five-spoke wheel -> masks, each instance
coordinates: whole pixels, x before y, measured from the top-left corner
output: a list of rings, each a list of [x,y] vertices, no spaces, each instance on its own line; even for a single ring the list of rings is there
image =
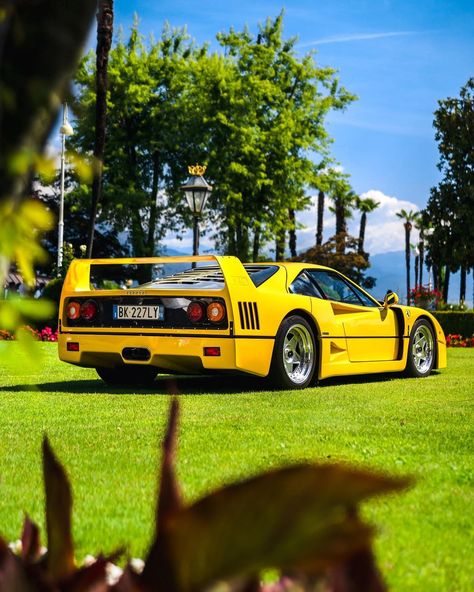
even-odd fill
[[[433,367],[435,359],[435,344],[433,331],[429,322],[424,319],[420,319],[415,324],[412,330],[410,338],[407,362],[406,373],[410,376],[417,377],[421,377],[429,375]]]
[[[281,388],[305,388],[311,383],[316,369],[316,349],[314,336],[311,328],[305,319],[295,315],[284,320],[280,327],[276,337],[271,370],[271,378],[276,385]]]

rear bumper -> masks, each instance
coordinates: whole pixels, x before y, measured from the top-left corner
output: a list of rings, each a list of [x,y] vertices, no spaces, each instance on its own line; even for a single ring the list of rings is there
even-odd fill
[[[129,364],[151,365],[168,372],[194,373],[223,370],[238,370],[261,376],[268,376],[273,350],[274,338],[246,338],[227,336],[167,336],[120,335],[80,334],[72,333],[61,333],[58,337],[59,358],[63,361],[83,367],[112,367]],[[151,353],[148,361],[127,360],[123,355],[124,348],[145,348]],[[220,356],[205,356],[203,350],[207,347],[220,347]],[[79,351],[68,351],[67,346],[68,342],[79,343]]]

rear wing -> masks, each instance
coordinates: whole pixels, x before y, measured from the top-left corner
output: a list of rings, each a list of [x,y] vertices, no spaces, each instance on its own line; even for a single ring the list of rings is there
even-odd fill
[[[80,292],[99,291],[91,285],[91,268],[95,265],[135,265],[186,264],[200,263],[217,264],[222,273],[223,279],[222,289],[227,288],[231,297],[240,298],[256,289],[248,273],[241,262],[237,257],[229,256],[207,255],[201,256],[154,257],[136,258],[96,259],[75,259],[71,263],[63,285],[63,294]],[[176,286],[176,289],[185,290],[185,286]]]

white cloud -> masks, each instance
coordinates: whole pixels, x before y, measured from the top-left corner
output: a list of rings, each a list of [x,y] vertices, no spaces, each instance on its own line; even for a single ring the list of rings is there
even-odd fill
[[[411,202],[386,195],[382,191],[373,189],[361,194],[362,198],[372,198],[381,204],[376,210],[368,215],[368,220],[366,229],[365,248],[372,255],[380,253],[403,250],[405,245],[405,234],[402,220],[397,217],[396,213],[402,209],[418,211],[418,206]],[[311,205],[309,209],[297,213],[297,221],[306,227],[297,232],[297,251],[302,251],[314,245],[315,241],[317,214],[317,195],[311,197]],[[323,240],[326,240],[335,233],[335,219],[328,209],[331,202],[327,197],[324,219],[324,233]],[[349,220],[349,233],[358,237],[360,214],[355,210],[353,218]],[[417,234],[414,228],[411,242],[416,242]]]
[[[314,45],[318,45],[349,42],[370,40],[387,38],[414,35],[418,33],[415,31],[390,31],[392,32],[369,33],[359,33],[331,36],[318,39],[298,45],[300,48],[309,47]]]

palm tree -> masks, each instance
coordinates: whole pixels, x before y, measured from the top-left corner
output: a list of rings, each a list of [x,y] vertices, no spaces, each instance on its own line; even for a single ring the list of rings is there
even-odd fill
[[[93,179],[87,250],[87,257],[91,258],[94,237],[95,223],[98,207],[102,192],[102,177],[105,146],[106,118],[106,104],[108,80],[108,58],[112,40],[113,26],[113,0],[99,0],[98,4],[97,21],[96,75],[96,110],[94,154],[97,165]]]
[[[410,303],[410,254],[411,250],[410,239],[411,232],[413,225],[419,218],[420,214],[412,210],[408,212],[404,209],[403,209],[396,213],[396,216],[404,220],[405,236],[405,248],[406,270],[407,301],[407,305],[411,304]]]
[[[336,237],[347,234],[347,219],[352,217],[352,208],[354,205],[357,197],[355,193],[346,182],[336,184],[332,193],[331,197],[333,201],[334,205],[328,209],[336,215]],[[340,248],[344,253],[344,242],[340,242],[341,246]]]
[[[371,198],[367,198],[363,199],[357,196],[356,201],[356,207],[361,213],[358,244],[358,254],[364,254],[364,249],[365,233],[367,221],[367,214],[375,210],[380,204],[380,203]]]

